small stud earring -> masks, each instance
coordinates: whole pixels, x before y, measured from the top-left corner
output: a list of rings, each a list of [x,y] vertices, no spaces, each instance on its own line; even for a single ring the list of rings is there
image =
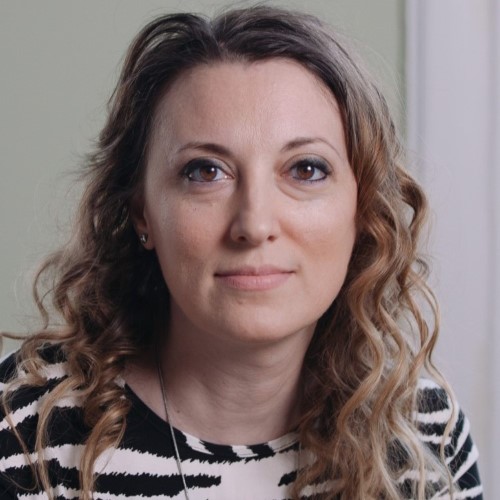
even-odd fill
[[[139,236],[140,241],[144,246],[147,243],[148,239],[148,235],[144,233]]]

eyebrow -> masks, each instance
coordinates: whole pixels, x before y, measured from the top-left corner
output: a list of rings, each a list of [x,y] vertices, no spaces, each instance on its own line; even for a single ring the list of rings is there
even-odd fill
[[[294,139],[286,144],[281,150],[281,152],[289,151],[300,147],[305,145],[317,143],[319,142],[325,144],[331,148],[337,155],[341,160],[343,157],[335,146],[325,139],[321,137],[299,137]]]
[[[232,156],[231,151],[227,148],[221,145],[214,143],[194,141],[190,141],[179,148],[176,152],[179,153],[186,150],[193,149],[197,149],[206,151],[226,156]]]
[[[196,141],[190,141],[179,148],[176,152],[179,153],[186,150],[192,149],[208,151],[209,152],[226,156],[231,157],[233,156],[229,149],[221,145],[216,143]],[[279,152],[283,153],[295,149],[308,144],[321,143],[325,144],[334,151],[342,161],[343,157],[335,146],[325,139],[321,137],[297,137],[284,145]]]

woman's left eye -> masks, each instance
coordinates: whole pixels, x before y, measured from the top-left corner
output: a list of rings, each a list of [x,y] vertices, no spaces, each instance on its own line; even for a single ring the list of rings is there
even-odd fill
[[[302,159],[295,163],[289,170],[292,177],[297,180],[307,182],[317,182],[326,179],[329,174],[330,176],[330,170],[326,163],[320,160],[314,159]]]

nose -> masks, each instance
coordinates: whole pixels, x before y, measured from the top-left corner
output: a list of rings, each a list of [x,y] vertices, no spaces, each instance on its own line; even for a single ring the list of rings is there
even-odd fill
[[[234,216],[231,222],[230,233],[230,237],[232,241],[253,246],[257,246],[267,241],[274,241],[280,235],[279,211],[277,195],[273,190],[271,184],[262,182],[264,183],[248,183],[242,184],[235,194],[234,207]]]

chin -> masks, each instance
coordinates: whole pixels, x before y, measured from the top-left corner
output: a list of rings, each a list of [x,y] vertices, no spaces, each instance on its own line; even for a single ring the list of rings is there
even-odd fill
[[[280,343],[290,339],[300,337],[304,341],[309,342],[315,329],[316,321],[305,323],[288,324],[281,319],[273,320],[262,318],[257,322],[255,315],[244,322],[240,321],[233,323],[227,323],[214,330],[218,332],[218,335],[244,343],[252,345],[262,345]]]

